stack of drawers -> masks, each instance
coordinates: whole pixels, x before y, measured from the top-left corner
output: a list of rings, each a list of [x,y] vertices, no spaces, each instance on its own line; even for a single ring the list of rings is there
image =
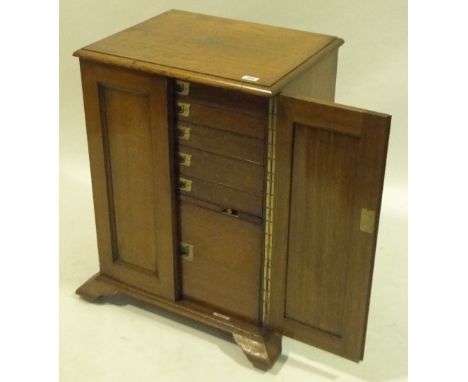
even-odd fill
[[[265,140],[268,124],[268,99],[201,85],[177,81],[175,85],[176,135],[176,155],[178,184],[179,236],[181,240],[180,250],[182,255],[182,293],[184,297],[198,301],[210,306],[222,316],[234,315],[255,322],[259,321],[260,282],[263,241],[263,193],[265,177]]]

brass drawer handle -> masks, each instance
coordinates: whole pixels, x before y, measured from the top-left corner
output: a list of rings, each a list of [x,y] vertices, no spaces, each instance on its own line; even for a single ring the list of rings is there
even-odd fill
[[[179,165],[183,166],[190,167],[191,163],[191,158],[192,156],[193,155],[180,152],[178,155],[179,155]]]
[[[175,93],[181,95],[188,95],[189,93],[190,85],[191,84],[185,81],[177,80],[176,79],[175,88]]]
[[[190,108],[190,104],[182,102],[177,102],[176,109],[178,115],[186,117],[189,116]]]
[[[177,129],[177,137],[183,140],[189,140],[190,138],[190,134],[191,128],[186,126],[178,126]]]
[[[179,247],[179,251],[180,255],[184,260],[188,261],[192,261],[194,256],[194,246],[190,244],[182,242],[180,242]]]
[[[178,189],[182,191],[189,192],[191,191],[192,185],[192,180],[190,180],[183,178],[180,177],[178,180]]]

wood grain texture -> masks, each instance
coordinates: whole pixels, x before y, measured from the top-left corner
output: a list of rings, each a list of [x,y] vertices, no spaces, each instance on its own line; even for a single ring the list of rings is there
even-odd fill
[[[186,123],[180,123],[177,125],[178,133],[183,129],[189,129],[189,137],[186,139],[179,137],[177,140],[178,144],[233,158],[248,161],[257,164],[262,165],[264,160],[264,140],[258,139],[239,134],[231,133],[218,129],[210,128],[205,126]]]
[[[189,122],[194,124],[212,127],[225,131],[231,132],[259,139],[263,139],[268,125],[268,115],[260,116],[242,113],[242,111],[222,107],[215,105],[199,102],[192,100],[188,103],[190,111],[188,116],[177,115],[180,122]]]
[[[170,11],[77,51],[81,66],[101,272],[78,289],[76,293],[89,300],[120,293],[230,332],[256,368],[269,369],[281,353],[281,335],[287,335],[356,361],[363,357],[372,273],[390,121],[389,116],[307,98],[334,99],[337,51],[343,40],[333,37],[179,11]],[[266,170],[276,167],[275,182],[270,190],[274,207],[265,218],[273,218],[272,263],[263,264],[264,240],[271,233],[264,223]],[[264,282],[272,289],[265,323],[261,318],[263,271],[272,277]],[[276,145],[275,157],[267,163],[266,141],[269,123],[273,127],[277,116],[277,136],[269,142]],[[191,191],[176,191],[179,176],[192,181]],[[188,94],[177,94],[176,79],[190,81]],[[270,96],[281,92],[278,115],[269,106]],[[180,242],[193,246],[190,257],[179,253]],[[244,75],[259,77],[253,81],[242,79]],[[185,104],[184,114],[177,111],[179,104]],[[177,163],[183,154],[186,162]]]
[[[110,276],[171,299],[176,297],[174,242],[178,241],[175,234],[173,187],[172,140],[169,122],[166,78],[139,74],[82,61],[82,79],[87,130],[101,271]]]
[[[234,333],[233,338],[237,344],[241,347],[247,357],[256,368],[266,371],[272,367],[281,354],[282,344],[282,340],[281,336],[275,333],[270,333],[260,340],[256,340]]]
[[[94,302],[99,299],[116,295],[120,292],[117,287],[111,283],[105,282],[100,272],[92,277],[79,287],[75,292],[84,299],[90,302]]]
[[[213,154],[183,145],[179,145],[178,152],[192,156],[190,166],[179,165],[179,174],[185,178],[195,178],[207,181],[259,196],[262,196],[264,167],[253,163]]]
[[[211,308],[196,302],[187,299],[175,301],[171,301],[140,289],[112,278],[101,273],[97,273],[83,284],[77,291],[80,296],[87,300],[93,301],[93,298],[89,299],[88,296],[92,296],[96,298],[109,296],[117,294],[121,294],[149,304],[156,307],[178,314],[182,316],[211,326],[232,334],[236,333],[242,336],[259,342],[263,341],[265,337],[269,335],[269,331],[252,323],[232,317],[230,320],[226,320],[213,314],[214,312]],[[85,291],[86,295],[80,293]]]
[[[171,10],[90,45],[77,52],[78,56],[85,58],[87,52],[118,58],[120,61],[131,60],[135,68],[140,62],[159,67],[163,75],[174,76],[173,70],[181,70],[189,73],[199,73],[241,84],[246,83],[241,78],[245,75],[256,76],[259,80],[246,84],[255,87],[270,87],[292,72],[299,69],[303,64],[331,45],[340,46],[343,41],[335,37],[300,31],[198,14],[183,11]]]
[[[259,316],[259,305],[262,240],[261,226],[205,209],[188,202],[180,201],[180,233],[181,241],[193,245],[194,250],[193,261],[182,260],[183,296],[207,304],[223,314],[232,315],[246,319],[252,322],[258,322]]]
[[[213,204],[219,207],[219,210],[228,209],[232,209],[237,211],[241,217],[243,213],[262,218],[263,214],[263,200],[262,196],[258,196],[231,188],[223,186],[219,184],[191,177],[185,177],[192,182],[190,192],[179,190],[179,195],[198,199],[198,200]]]
[[[358,138],[298,124],[294,128],[293,142],[294,148],[292,163],[290,225],[288,257],[285,317],[302,323],[337,336],[342,336],[342,311],[346,288],[347,260],[353,237],[349,228],[352,224],[357,162],[356,157],[360,142]]]
[[[268,113],[268,97],[248,94],[235,90],[208,86],[195,82],[188,82],[189,85],[188,94],[184,95],[177,94],[176,101],[187,102],[189,103],[194,102],[203,103],[228,109],[237,111],[243,114],[250,114],[262,117],[266,117]]]
[[[156,231],[156,212],[152,207],[156,192],[155,187],[159,181],[153,172],[153,134],[148,116],[150,113],[149,94],[136,93],[128,90],[116,89],[105,85],[100,87],[101,105],[102,116],[105,121],[103,125],[106,146],[109,164],[109,173],[112,192],[115,236],[114,261],[119,261],[138,268],[143,271],[158,273],[156,258],[154,254],[158,249],[156,237],[152,234]]]
[[[337,72],[338,48],[325,56],[315,64],[300,74],[293,80],[285,85],[281,90],[281,95],[296,97],[311,97],[328,101],[334,101],[335,97],[336,80]]]
[[[268,325],[281,333],[356,361],[362,359],[366,327],[377,230],[372,234],[360,230],[360,217],[362,208],[376,211],[376,218],[378,222],[390,122],[389,116],[329,103],[280,96],[279,101],[276,170],[277,187],[275,191],[272,270],[271,310]]]
[[[254,215],[246,213],[241,210],[237,210],[223,207],[213,203],[212,201],[205,201],[201,199],[197,199],[190,196],[185,195],[181,193],[177,198],[182,201],[186,201],[197,206],[213,211],[220,214],[226,215],[231,217],[235,217],[257,225],[262,225],[263,221],[262,217],[258,217]]]
[[[76,292],[86,300],[92,302],[99,298],[103,298],[118,294],[123,295],[179,315],[232,334],[235,341],[241,348],[255,367],[265,371],[272,367],[281,353],[281,336],[257,325],[232,317],[228,320],[213,314],[217,312],[202,304],[187,299],[178,301],[170,301],[118,281],[102,274],[98,273],[83,284]]]

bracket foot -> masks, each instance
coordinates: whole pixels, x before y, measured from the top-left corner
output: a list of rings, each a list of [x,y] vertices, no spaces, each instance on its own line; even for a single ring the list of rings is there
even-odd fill
[[[255,339],[243,336],[239,334],[233,333],[233,337],[235,341],[242,349],[244,353],[256,369],[257,368],[266,371],[272,367],[280,355],[282,346],[282,337],[275,333],[269,333],[261,339]]]
[[[96,301],[98,298],[112,296],[119,293],[119,289],[104,279],[103,278],[100,273],[98,273],[87,281],[76,290],[77,294],[86,300],[92,302]]]

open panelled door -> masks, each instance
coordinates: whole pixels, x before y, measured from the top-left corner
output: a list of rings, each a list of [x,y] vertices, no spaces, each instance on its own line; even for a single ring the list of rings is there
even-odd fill
[[[273,237],[271,298],[268,324],[280,333],[356,361],[362,360],[363,355],[377,232],[390,124],[390,116],[329,103],[279,96],[276,141],[276,164],[273,200]]]

